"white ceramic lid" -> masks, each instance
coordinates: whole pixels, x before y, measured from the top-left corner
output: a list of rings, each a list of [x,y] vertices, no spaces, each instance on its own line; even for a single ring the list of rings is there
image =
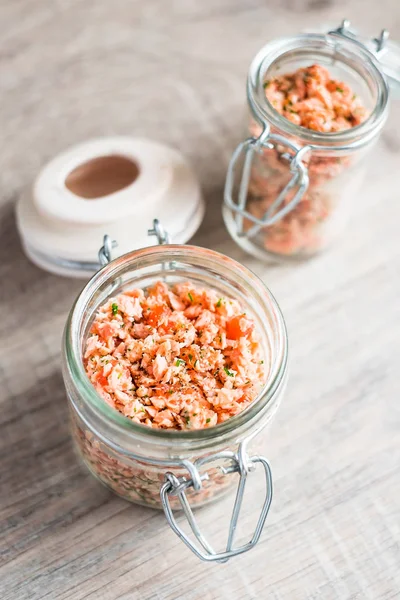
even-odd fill
[[[204,214],[204,205],[199,184],[192,170],[181,153],[162,144],[148,140],[126,137],[111,137],[91,140],[71,148],[57,156],[42,169],[31,189],[21,197],[16,206],[17,222],[23,245],[28,257],[40,267],[61,275],[88,277],[97,269],[99,248],[106,233],[119,244],[113,252],[114,257],[157,243],[147,233],[156,217],[169,235],[172,243],[186,243],[199,227]],[[121,174],[112,172],[115,166],[128,183],[120,189],[108,191],[104,196],[99,190],[98,181],[95,190],[99,194],[89,198],[79,194],[87,193],[87,177],[94,177],[92,167],[95,163],[101,180],[108,181],[107,177],[121,179]],[[72,174],[78,171],[82,174],[74,178]],[[75,183],[71,184],[71,176]]]

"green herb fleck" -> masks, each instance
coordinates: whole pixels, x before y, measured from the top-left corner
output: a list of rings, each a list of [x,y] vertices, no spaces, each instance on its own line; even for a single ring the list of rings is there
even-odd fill
[[[193,413],[193,417],[197,416],[198,413]]]
[[[112,307],[112,312],[113,316],[117,315],[118,313],[118,305],[115,303],[113,303],[111,309]]]
[[[209,418],[206,419],[206,424],[210,423],[211,419]]]
[[[224,367],[224,370],[226,374],[230,377],[234,377],[234,373],[231,371],[226,367]]]
[[[261,364],[264,364],[264,360],[261,360],[260,359],[259,364],[263,365]]]
[[[190,417],[185,417],[186,423],[186,425],[189,425],[190,423]]]
[[[189,355],[189,360],[192,361],[193,359],[193,355],[189,354],[188,357]]]
[[[185,365],[185,361],[181,359],[178,358],[175,363],[176,367],[177,366]]]
[[[339,87],[336,87],[336,91],[340,93],[343,93],[344,92],[343,88]]]
[[[173,390],[169,390],[168,393],[170,395],[174,393],[174,391]]]
[[[196,368],[199,362],[197,359],[194,364],[194,368]]]
[[[266,89],[270,84],[270,80],[266,80],[263,84],[264,89]]]
[[[188,296],[190,301],[193,302],[193,297],[191,293],[189,291]]]
[[[356,100],[357,96],[356,94],[353,94],[352,99],[353,101]]]
[[[119,373],[118,375],[118,379],[120,379],[122,377],[122,373]]]
[[[220,308],[219,307],[221,306],[222,302],[222,298],[220,298],[216,304],[216,307]]]

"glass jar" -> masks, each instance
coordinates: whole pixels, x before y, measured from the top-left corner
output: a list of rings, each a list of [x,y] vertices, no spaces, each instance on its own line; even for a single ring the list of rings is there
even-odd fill
[[[114,260],[93,276],[78,298],[68,318],[63,344],[63,376],[70,404],[72,432],[76,448],[83,461],[93,475],[118,495],[132,502],[156,508],[164,507],[169,523],[180,537],[186,537],[179,530],[172,513],[173,508],[183,508],[192,525],[192,517],[189,505],[196,507],[217,499],[231,488],[239,485],[238,498],[243,491],[247,472],[258,463],[266,478],[267,491],[263,509],[255,536],[257,541],[271,501],[272,488],[269,465],[265,459],[250,455],[276,410],[284,388],[287,368],[287,336],[281,311],[270,292],[258,278],[246,268],[228,257],[207,249],[188,246],[165,245],[135,251]],[[267,380],[258,398],[241,413],[216,426],[207,429],[183,431],[155,429],[138,424],[127,418],[111,407],[99,396],[86,375],[83,362],[84,346],[96,311],[110,296],[134,287],[146,288],[160,279],[170,284],[183,280],[218,290],[222,294],[239,300],[254,320],[260,332],[263,351],[266,357]],[[249,548],[255,543],[254,539],[247,545],[238,549],[232,549],[233,536],[224,553],[216,555],[205,546],[206,553],[196,550],[187,539],[183,540],[199,557],[207,560],[224,560]],[[237,498],[239,510],[241,500]],[[236,526],[232,518],[233,531]]]
[[[374,52],[358,41],[350,31],[348,22],[344,22],[340,28],[328,34],[303,34],[270,42],[255,57],[250,67],[247,84],[247,97],[251,115],[249,129],[251,137],[241,143],[234,153],[227,173],[223,212],[228,231],[237,243],[250,253],[262,259],[274,257],[301,258],[313,255],[328,246],[343,228],[360,188],[366,165],[365,157],[377,140],[388,115],[388,85],[382,70],[386,64],[388,74],[399,76],[393,69],[393,62],[386,56],[384,65],[375,57],[383,52],[387,37],[384,31],[374,43]],[[268,79],[316,64],[326,67],[334,79],[345,82],[361,100],[369,115],[364,122],[352,128],[332,133],[322,133],[295,124],[280,114],[266,98],[265,86]],[[240,184],[236,186],[236,172],[242,162]],[[390,45],[392,59],[393,53],[395,46]]]

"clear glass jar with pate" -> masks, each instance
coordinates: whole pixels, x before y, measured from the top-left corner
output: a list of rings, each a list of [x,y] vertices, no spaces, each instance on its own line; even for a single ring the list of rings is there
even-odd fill
[[[76,449],[91,473],[115,493],[132,502],[155,508],[164,508],[168,521],[174,530],[201,559],[223,561],[252,547],[258,539],[268,511],[272,495],[271,473],[268,463],[264,458],[253,454],[259,440],[277,408],[284,388],[287,368],[287,337],[283,317],[275,300],[263,283],[245,267],[227,257],[207,249],[187,246],[165,245],[135,251],[110,262],[90,280],[78,298],[71,312],[66,326],[63,347],[63,374],[70,405],[72,431]],[[85,372],[83,360],[85,342],[96,311],[111,296],[134,287],[146,288],[159,279],[171,284],[182,280],[216,289],[222,295],[238,299],[253,318],[259,330],[267,367],[266,382],[260,394],[252,404],[241,413],[216,426],[201,430],[175,431],[150,428],[133,422],[105,403],[90,382]],[[202,549],[197,550],[179,529],[173,516],[172,509],[182,507],[191,525],[193,517],[189,506],[197,507],[217,499],[230,489],[239,486],[236,501],[238,513],[247,473],[258,465],[256,472],[249,477],[266,476],[266,497],[255,534],[249,543],[239,548],[233,548],[233,532],[224,553],[214,554],[200,535]],[[236,518],[233,514],[231,526],[234,532]]]
[[[315,254],[327,247],[343,228],[353,210],[366,169],[365,157],[378,138],[388,114],[388,77],[393,85],[398,85],[399,69],[393,66],[393,59],[400,56],[399,47],[391,42],[388,48],[386,31],[370,45],[361,43],[349,29],[349,23],[344,21],[340,28],[327,34],[303,34],[270,42],[254,58],[249,71],[247,86],[247,97],[251,115],[249,129],[251,137],[241,143],[234,153],[227,174],[223,212],[226,225],[234,240],[247,251],[261,259],[282,258],[304,258]],[[367,118],[356,126],[332,133],[317,131],[298,125],[282,115],[267,98],[265,88],[275,77],[288,74],[316,64],[326,68],[334,80],[345,82],[368,112]],[[241,165],[240,184],[236,185],[236,175]]]

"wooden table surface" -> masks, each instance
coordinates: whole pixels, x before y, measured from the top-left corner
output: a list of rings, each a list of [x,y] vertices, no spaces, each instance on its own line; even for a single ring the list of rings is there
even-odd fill
[[[112,0],[2,0],[0,11],[1,102],[0,109],[0,246],[0,354],[1,535],[0,600],[198,600],[228,600],[379,599],[400,598],[400,247],[399,232],[400,102],[393,102],[390,120],[374,153],[358,214],[346,234],[331,251],[314,260],[293,266],[266,266],[247,256],[229,238],[220,219],[221,194],[229,155],[243,134],[246,71],[252,57],[268,38],[326,24],[337,24],[345,15],[371,36],[387,25],[400,40],[400,3],[394,0],[274,0],[138,1]],[[83,282],[51,276],[30,264],[21,250],[13,215],[13,203],[50,157],[77,141],[109,133],[151,136],[178,147],[190,158],[202,182],[207,202],[207,216],[194,241],[234,256],[259,274],[277,296],[287,320],[291,347],[290,381],[284,401],[263,447],[274,468],[275,494],[270,516],[260,543],[253,551],[224,565],[201,564],[168,528],[162,513],[130,505],[108,492],[80,467],[74,455],[68,430],[66,398],[60,374],[60,338],[66,315]],[[220,503],[200,511],[201,518],[221,544],[225,537],[224,506]],[[246,526],[251,523],[252,505],[242,515]],[[255,495],[262,488],[255,482]]]

